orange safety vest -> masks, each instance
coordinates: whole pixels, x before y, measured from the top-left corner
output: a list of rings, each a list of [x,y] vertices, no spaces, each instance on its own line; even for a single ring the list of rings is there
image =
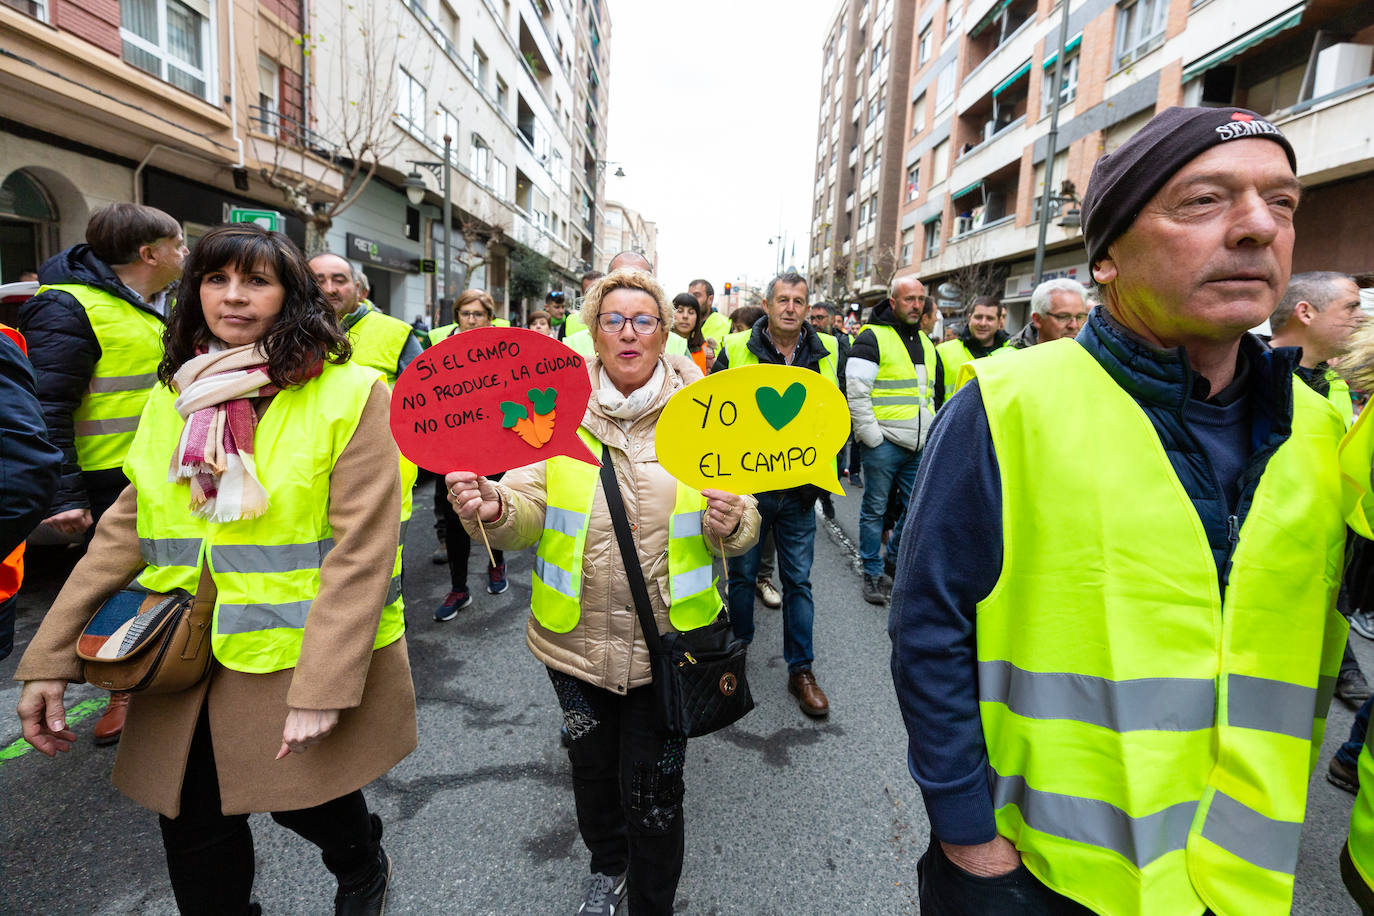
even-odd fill
[[[6,601],[16,594],[23,578],[23,558],[25,546],[22,542],[0,564],[0,603]],[[4,324],[0,324],[0,332],[14,341],[23,353],[27,355],[26,340],[20,332]]]

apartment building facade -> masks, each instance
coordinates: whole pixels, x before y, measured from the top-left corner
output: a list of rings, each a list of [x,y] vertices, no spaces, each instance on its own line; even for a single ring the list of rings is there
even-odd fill
[[[653,266],[658,264],[657,245],[657,223],[645,219],[641,213],[617,201],[607,200],[605,205],[602,236],[604,241],[603,259],[597,264],[597,270],[607,271],[609,262],[616,254],[626,251],[634,251],[643,254]]]
[[[576,289],[575,277],[596,261],[605,131],[609,23],[602,0],[329,0],[0,0],[0,26],[10,39],[0,62],[0,279],[8,279],[82,237],[90,211],[108,201],[134,199],[162,207],[183,223],[189,241],[238,210],[263,211],[304,248],[337,250],[362,264],[376,305],[405,319],[438,315],[435,306],[467,285],[489,288],[504,314],[521,272],[555,288]],[[449,270],[444,272],[442,201],[445,134],[453,208]]]
[[[901,175],[901,154],[915,4],[907,0],[841,0],[826,29],[808,265],[812,299],[841,298],[852,301],[875,301],[884,294],[873,278],[896,267],[896,253],[892,246],[899,217],[900,197],[895,189]]]
[[[1077,211],[1096,158],[1118,147],[1157,112],[1172,105],[1239,105],[1256,110],[1278,125],[1292,141],[1307,194],[1298,214],[1294,269],[1371,270],[1367,246],[1360,242],[1358,215],[1374,197],[1374,141],[1365,126],[1374,118],[1374,5],[1352,0],[1068,0],[1068,39],[1058,89],[1061,105],[1045,245],[1044,277],[1066,276],[1091,282]],[[915,274],[955,312],[976,294],[994,294],[1009,306],[1011,327],[1023,322],[1032,288],[1063,5],[1055,0],[923,0],[917,3],[905,109],[895,276]]]

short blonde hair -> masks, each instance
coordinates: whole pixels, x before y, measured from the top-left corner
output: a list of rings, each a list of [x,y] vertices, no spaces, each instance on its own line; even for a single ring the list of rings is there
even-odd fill
[[[489,319],[494,319],[495,313],[494,300],[486,291],[478,289],[468,289],[458,296],[453,305],[452,311],[454,323],[458,321],[458,314],[461,306],[474,302],[480,304],[486,311]]]
[[[673,325],[673,314],[662,288],[649,273],[630,268],[620,268],[606,275],[597,281],[586,294],[579,315],[589,331],[595,332],[602,302],[607,294],[618,289],[627,289],[643,292],[651,296],[656,302],[660,320],[660,329],[666,333]]]

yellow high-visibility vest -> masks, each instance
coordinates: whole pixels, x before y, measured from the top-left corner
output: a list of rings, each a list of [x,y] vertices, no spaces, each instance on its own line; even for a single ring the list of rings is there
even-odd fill
[[[386,379],[389,386],[394,386],[398,375],[398,365],[402,351],[413,332],[409,324],[370,307],[347,331],[353,350],[352,361],[381,372]]]
[[[1271,455],[1238,535],[1223,600],[1207,535],[1146,413],[1077,342],[1064,339],[1029,348],[1014,359],[977,360],[975,367],[1001,474],[1004,544],[1001,577],[977,610],[978,688],[998,832],[1015,843],[1029,869],[1047,886],[1102,914],[1192,916],[1209,908],[1219,916],[1277,916],[1290,911],[1309,776],[1315,766],[1347,629],[1334,604],[1342,573],[1345,540],[1337,456],[1342,424],[1329,405],[1295,377],[1292,435]],[[1063,479],[1086,483],[1045,496],[1042,477],[1048,467]]]
[[[731,333],[725,339],[728,367],[732,368],[759,363],[759,359],[747,346],[753,329]],[[820,360],[819,373],[833,384],[838,386],[837,378],[838,344],[832,334],[818,334],[828,355]]]
[[[934,388],[932,378],[937,360],[935,346],[925,333],[918,330],[924,362],[919,367],[914,363],[905,344],[896,330],[888,325],[867,325],[864,329],[873,331],[879,347],[879,362],[870,397],[875,418],[884,426],[917,429],[928,427],[933,420],[934,406]]]
[[[164,352],[162,337],[166,324],[158,317],[98,287],[75,283],[44,285],[36,291],[58,290],[71,295],[85,310],[101,351],[85,394],[73,414],[77,463],[84,472],[121,467],[133,439],[144,405],[157,380],[157,369]]]
[[[215,658],[227,668],[250,673],[265,673],[294,667],[299,659],[307,616],[320,587],[320,567],[334,543],[328,517],[330,479],[335,463],[351,439],[378,373],[353,363],[338,365],[325,362],[321,376],[278,393],[256,427],[254,457],[258,478],[268,493],[269,507],[261,517],[215,523],[191,513],[187,485],[168,482],[168,467],[185,423],[174,408],[175,395],[167,386],[157,385],[149,399],[123,469],[139,494],[136,526],[145,567],[136,580],[144,587],[159,593],[179,588],[194,592],[206,563],[217,590],[210,641]],[[400,580],[395,573],[383,607],[379,607],[375,649],[400,638],[405,628]]]

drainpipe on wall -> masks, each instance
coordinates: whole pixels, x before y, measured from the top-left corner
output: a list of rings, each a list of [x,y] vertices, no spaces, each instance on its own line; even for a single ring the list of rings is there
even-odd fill
[[[239,134],[237,87],[236,33],[234,11],[237,0],[228,0],[228,11],[230,86],[230,106],[232,137],[237,147],[238,153],[238,160],[234,166],[235,170],[244,168],[244,143]]]
[[[305,131],[309,131],[310,117],[309,51],[308,42],[310,37],[309,0],[300,0],[301,34],[301,106],[302,146],[306,143]]]

